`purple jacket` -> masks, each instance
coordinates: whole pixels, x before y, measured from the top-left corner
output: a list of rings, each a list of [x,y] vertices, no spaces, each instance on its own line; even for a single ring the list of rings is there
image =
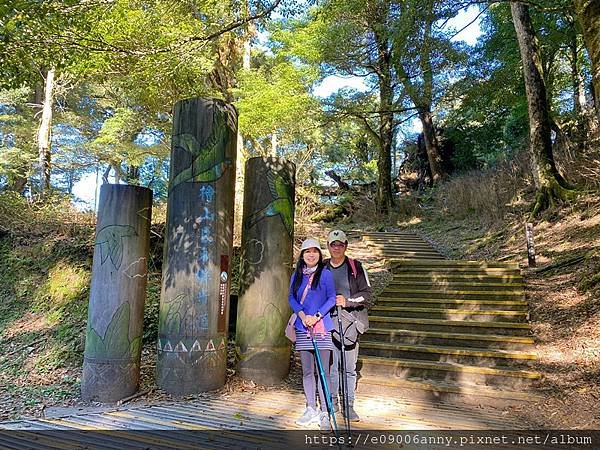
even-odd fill
[[[323,322],[326,330],[329,331],[333,330],[333,324],[330,315],[331,309],[335,306],[336,298],[336,294],[333,277],[332,273],[328,270],[322,270],[318,286],[314,291],[310,286],[303,304],[299,304],[301,299],[309,277],[309,275],[303,275],[303,279],[295,298],[292,289],[295,276],[295,272],[291,278],[288,299],[291,307],[295,313],[302,311],[307,315],[315,315],[318,311],[321,313]],[[299,316],[295,323],[295,328],[300,331],[308,332]]]

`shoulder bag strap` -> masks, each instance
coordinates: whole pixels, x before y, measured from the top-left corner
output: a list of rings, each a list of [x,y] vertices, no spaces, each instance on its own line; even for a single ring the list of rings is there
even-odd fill
[[[314,277],[314,273],[315,272],[311,273],[309,277],[308,282],[303,292],[301,297],[300,304],[302,305],[307,295],[309,289],[312,283],[313,277]]]

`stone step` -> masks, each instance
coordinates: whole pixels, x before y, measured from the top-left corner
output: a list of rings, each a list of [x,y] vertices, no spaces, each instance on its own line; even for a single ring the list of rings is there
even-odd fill
[[[362,387],[385,387],[388,394],[392,390],[417,389],[430,392],[440,397],[473,393],[477,396],[504,397],[521,400],[530,398],[526,392],[540,375],[524,368],[537,356],[528,351],[534,342],[531,336],[523,282],[518,263],[512,262],[446,260],[430,245],[416,236],[399,237],[392,234],[369,234],[362,237],[373,253],[386,258],[392,273],[392,278],[370,312],[371,327],[361,340],[360,374]]]
[[[470,365],[481,365],[487,367],[511,365],[522,365],[537,358],[535,354],[521,351],[494,349],[441,346],[435,346],[378,342],[360,342],[361,356],[374,356],[397,359],[411,359],[449,362]]]
[[[522,295],[524,294],[524,285],[521,283],[512,283],[508,284],[496,283],[486,284],[488,283],[462,283],[466,287],[460,288],[461,284],[453,283],[443,285],[429,283],[417,282],[403,282],[399,283],[392,281],[385,288],[386,291],[411,292],[442,292],[476,294],[486,293],[486,292],[498,294],[507,293]]]
[[[381,242],[365,241],[367,246],[372,249],[398,248],[411,248],[427,250],[436,250],[432,246],[424,242],[410,241],[386,242],[383,241]]]
[[[418,247],[424,247],[433,248],[429,243],[419,239],[393,239],[395,240],[387,239],[370,239],[366,238],[365,242],[368,246],[379,247],[384,247],[387,245],[410,245]]]
[[[441,381],[415,379],[411,380],[399,380],[386,377],[366,377],[358,382],[357,392],[361,394],[395,396],[401,397],[406,396],[416,400],[423,400],[431,402],[446,401],[451,402],[457,400],[461,402],[479,404],[482,397],[487,398],[487,402],[492,403],[498,407],[524,402],[535,402],[540,400],[540,396],[524,390],[517,390],[478,386],[463,385]]]
[[[415,243],[373,243],[369,242],[367,244],[369,248],[374,249],[379,249],[384,250],[384,249],[407,250],[417,250],[436,251],[433,247],[425,243],[421,244]]]
[[[360,234],[363,236],[375,237],[384,236],[400,236],[419,237],[414,233],[410,232],[382,231],[364,231]]]
[[[415,281],[420,282],[442,283],[463,282],[473,282],[503,284],[515,284],[522,285],[523,279],[522,275],[485,274],[469,273],[448,274],[442,273],[412,273],[400,272],[393,275],[390,283]]]
[[[410,359],[392,359],[376,357],[364,356],[359,358],[357,365],[360,371],[361,377],[387,378],[391,380],[413,380],[418,379],[431,381],[436,380],[455,383],[462,386],[469,385],[482,385],[505,386],[514,389],[526,389],[531,387],[532,382],[540,379],[540,374],[534,371],[525,370],[499,366],[493,367],[485,367],[438,361],[425,361]]]
[[[388,259],[400,258],[413,260],[416,256],[420,259],[429,261],[434,260],[437,258],[443,259],[443,256],[438,253],[434,251],[408,250],[395,250],[373,250],[372,253],[373,255],[382,257]]]
[[[498,299],[513,300],[524,300],[525,296],[523,290],[461,290],[427,289],[396,289],[388,287],[380,294],[382,297],[405,298],[434,298],[486,300]]]
[[[433,289],[468,290],[472,288],[477,290],[482,288],[496,290],[523,290],[523,282],[505,282],[483,281],[449,280],[451,281],[425,280],[400,280],[393,277],[387,286],[388,288],[405,289]]]
[[[436,268],[469,268],[492,269],[519,270],[518,263],[486,261],[474,261],[452,260],[440,260],[413,262],[415,261],[404,261],[400,260],[396,260],[390,261],[390,263],[393,268],[406,266],[411,267],[421,266],[426,267],[429,269]]]
[[[455,319],[434,319],[390,317],[370,315],[369,320],[372,327],[377,328],[394,329],[399,328],[415,330],[465,333],[482,334],[497,334],[519,336],[526,336],[530,334],[531,328],[528,323],[510,322],[479,322]]]
[[[406,247],[398,248],[386,247],[378,248],[370,247],[369,250],[373,255],[383,255],[387,258],[392,259],[402,258],[406,254],[420,254],[424,256],[432,256],[432,259],[437,259],[441,254],[433,249],[429,248],[422,248]]]
[[[369,243],[404,243],[429,244],[423,240],[416,236],[406,235],[404,236],[396,236],[392,237],[378,236],[363,236],[362,238],[364,242]]]
[[[375,306],[370,310],[379,316],[392,317],[409,317],[439,319],[450,319],[455,317],[461,320],[466,320],[482,322],[493,321],[521,322],[526,320],[529,313],[526,311],[502,310],[474,310],[466,309],[444,308],[408,307],[396,307]]]
[[[435,277],[454,276],[493,276],[498,277],[509,276],[516,276],[520,275],[520,270],[515,269],[491,268],[485,269],[473,267],[449,267],[445,268],[437,267],[433,267],[429,268],[421,266],[404,266],[390,269],[393,275],[414,275]],[[410,260],[413,262],[419,262],[421,261]]]
[[[528,306],[527,302],[520,300],[506,300],[502,299],[486,300],[449,299],[431,298],[411,298],[385,297],[379,296],[377,300],[376,306],[395,307],[410,307],[447,308],[476,310],[497,309],[516,311],[526,311]]]
[[[384,257],[387,259],[393,259],[402,258],[409,259],[416,255],[420,256],[422,260],[428,260],[427,257],[434,260],[438,258],[442,257],[442,255],[435,251],[431,249],[426,250],[416,249],[389,249],[370,249],[370,252],[374,255]]]
[[[410,344],[429,345],[442,345],[458,347],[497,348],[513,350],[525,350],[534,343],[534,338],[527,336],[497,335],[489,334],[457,333],[415,330],[396,328],[389,329],[381,328],[370,328],[361,338],[361,342],[380,342]]]

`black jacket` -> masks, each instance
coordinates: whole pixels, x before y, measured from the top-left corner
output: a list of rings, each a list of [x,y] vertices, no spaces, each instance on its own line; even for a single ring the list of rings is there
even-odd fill
[[[356,260],[351,260],[346,255],[346,263],[348,267],[348,274],[350,290],[350,300],[359,300],[362,296],[362,301],[358,302],[347,301],[344,310],[349,312],[354,316],[357,321],[357,326],[358,330],[362,335],[369,327],[368,314],[368,310],[371,306],[373,297],[372,290],[368,280],[368,276],[361,263]],[[323,260],[326,268],[331,269],[330,259]],[[331,314],[336,315],[335,308]]]

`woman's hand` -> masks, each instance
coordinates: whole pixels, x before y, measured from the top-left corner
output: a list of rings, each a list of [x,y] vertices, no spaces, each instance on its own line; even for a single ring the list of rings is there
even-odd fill
[[[310,315],[306,315],[304,320],[303,322],[305,326],[310,327],[314,326],[318,321],[319,320],[316,316]]]

